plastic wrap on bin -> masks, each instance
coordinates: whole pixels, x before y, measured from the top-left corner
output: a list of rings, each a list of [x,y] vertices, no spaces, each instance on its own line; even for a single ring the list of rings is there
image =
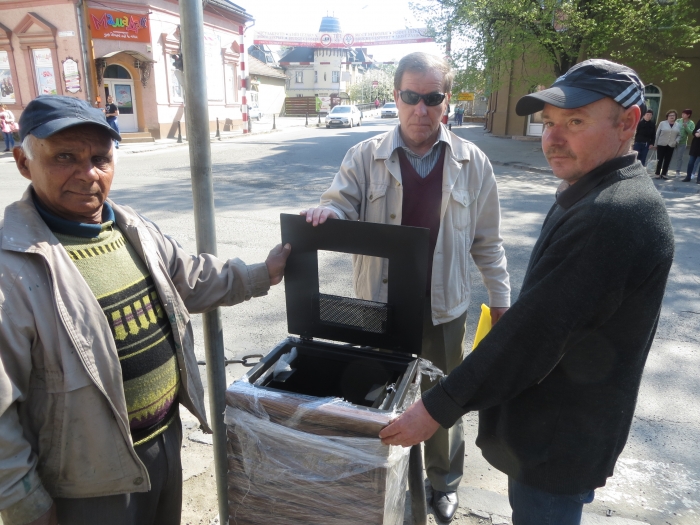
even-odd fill
[[[235,382],[228,387],[226,415],[229,470],[228,476],[229,522],[233,525],[248,525],[273,522],[283,525],[397,525],[403,524],[409,449],[383,445],[377,436],[379,431],[420,397],[421,374],[442,375],[429,361],[421,360],[418,371],[401,405],[392,411],[381,412],[365,409],[336,398],[320,398],[256,387],[243,379]]]

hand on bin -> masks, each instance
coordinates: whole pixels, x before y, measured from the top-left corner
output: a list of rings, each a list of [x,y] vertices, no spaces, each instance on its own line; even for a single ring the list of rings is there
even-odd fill
[[[321,207],[311,208],[307,210],[302,210],[299,215],[305,216],[307,223],[311,223],[314,227],[324,223],[328,219],[339,219],[338,215],[333,211],[329,209]]]
[[[400,445],[404,447],[409,447],[422,442],[428,439],[436,432],[439,427],[439,423],[432,418],[425,408],[422,400],[419,400],[408,408],[408,409],[379,433],[382,443],[388,445]]]
[[[265,262],[268,270],[271,286],[275,285],[281,282],[284,275],[284,271],[287,259],[291,251],[291,245],[288,243],[283,246],[279,244],[270,251]]]

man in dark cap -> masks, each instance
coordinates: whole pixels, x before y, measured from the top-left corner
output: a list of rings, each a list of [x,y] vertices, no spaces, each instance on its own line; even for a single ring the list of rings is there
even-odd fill
[[[541,145],[554,173],[562,182],[533,250],[518,299],[475,350],[460,365],[380,434],[385,443],[409,446],[427,439],[439,426],[448,427],[468,411],[479,410],[479,431],[476,443],[489,463],[508,475],[514,525],[579,525],[584,504],[593,500],[595,489],[605,485],[627,440],[646,358],[655,334],[674,249],[673,231],[663,201],[631,146],[644,105],[643,84],[631,68],[603,60],[588,60],[573,67],[548,89],[522,97],[515,108],[520,116],[542,111],[544,127]]]
[[[114,141],[121,139],[99,110],[71,97],[41,96],[28,104],[20,118],[22,144],[14,150],[15,165],[30,184],[22,199],[6,207],[0,230],[0,513],[5,525],[179,525],[183,489],[180,450],[182,436],[178,405],[184,404],[207,430],[202,387],[194,351],[190,315],[266,294],[269,287],[281,281],[290,246],[273,248],[265,263],[247,265],[236,258],[225,262],[205,253],[194,257],[132,209],[107,199],[115,170]]]

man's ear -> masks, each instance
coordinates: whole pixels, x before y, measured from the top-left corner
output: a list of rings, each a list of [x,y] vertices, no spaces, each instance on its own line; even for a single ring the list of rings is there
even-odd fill
[[[394,102],[398,104],[399,98],[399,91],[395,89],[394,88],[393,94],[394,98]]]
[[[638,105],[634,105],[624,111],[620,121],[622,125],[622,132],[624,136],[624,140],[626,140],[634,135],[641,117],[641,110]]]
[[[28,165],[29,160],[26,155],[24,150],[21,147],[17,146],[13,150],[13,156],[15,160],[17,168],[22,176],[28,180],[32,180],[31,174]]]

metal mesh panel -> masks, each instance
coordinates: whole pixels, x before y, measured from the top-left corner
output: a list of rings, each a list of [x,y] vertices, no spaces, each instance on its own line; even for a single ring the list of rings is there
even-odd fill
[[[323,323],[352,328],[379,334],[386,334],[389,329],[389,306],[383,303],[323,294],[318,294],[319,320]]]

